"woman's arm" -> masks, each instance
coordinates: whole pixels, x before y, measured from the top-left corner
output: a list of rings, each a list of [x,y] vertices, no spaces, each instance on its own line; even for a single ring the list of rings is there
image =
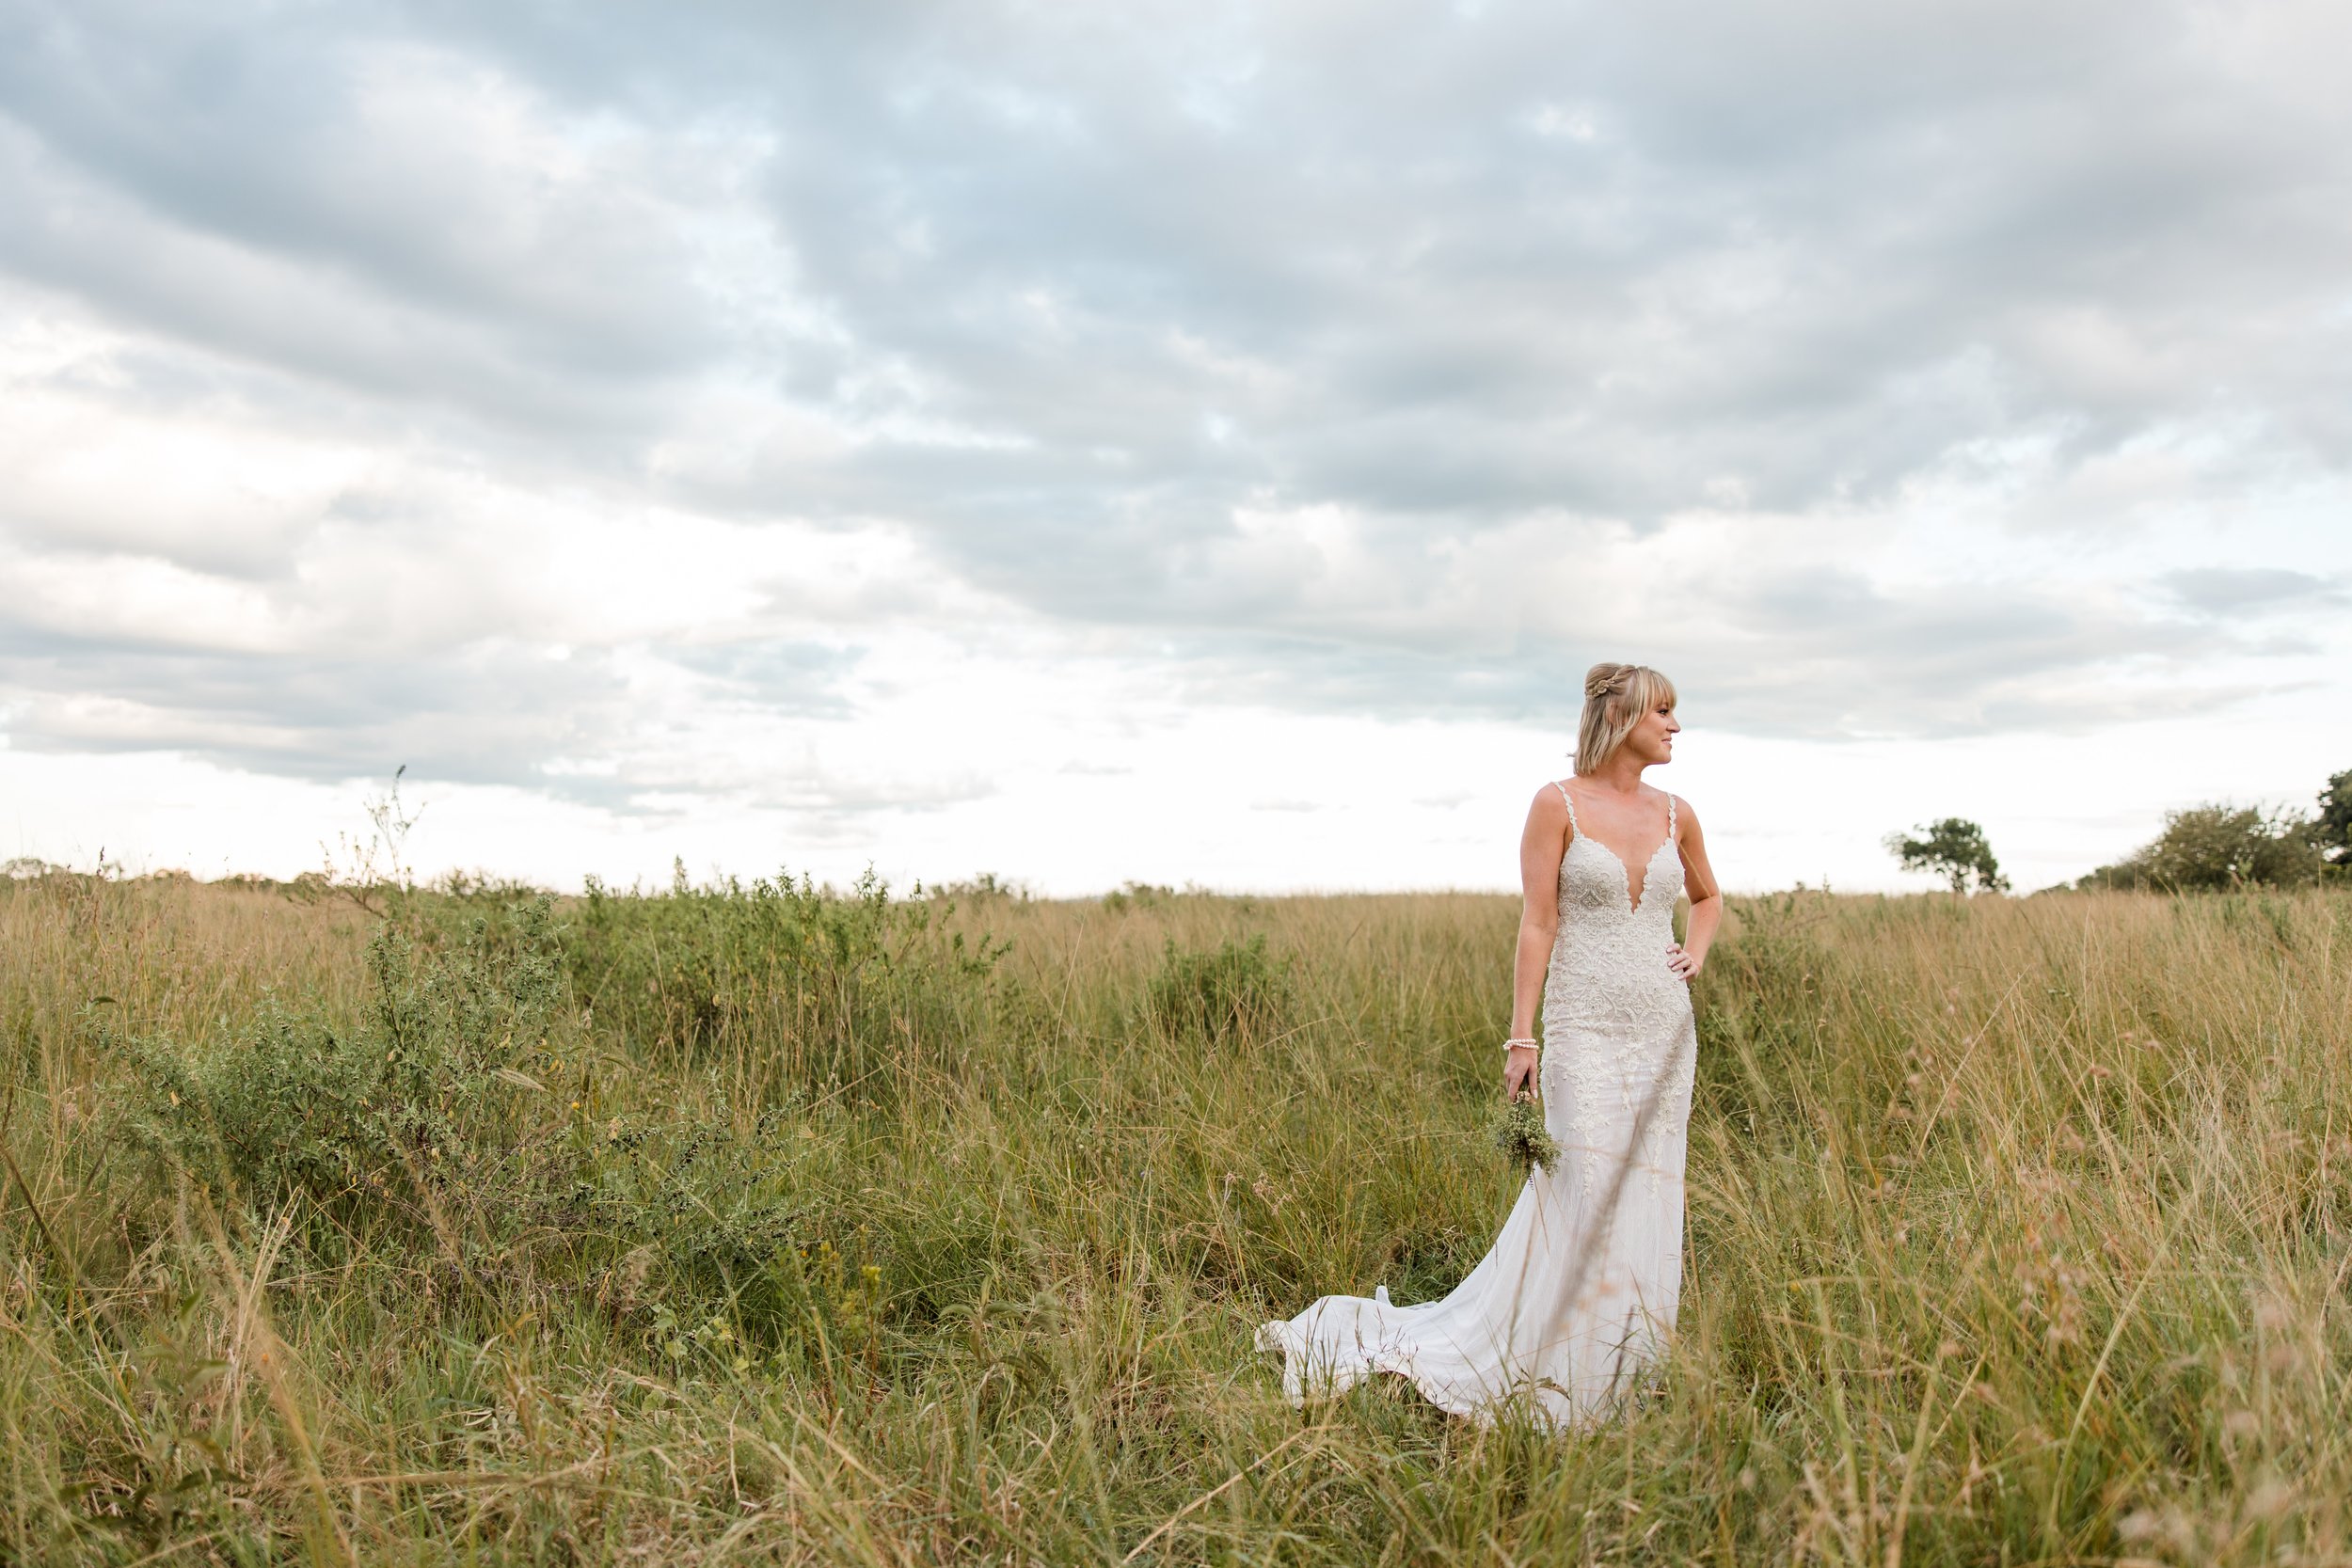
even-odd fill
[[[1702,830],[1695,813],[1684,801],[1678,818],[1677,844],[1685,873],[1685,884],[1691,899],[1684,942],[1668,947],[1669,967],[1685,981],[1700,972],[1723,915],[1723,898],[1706,852]]]
[[[1567,842],[1568,812],[1557,788],[1547,784],[1535,797],[1528,815],[1520,849],[1523,904],[1517,942],[1510,1038],[1533,1038],[1548,967],[1559,923],[1559,876]],[[1513,1098],[1533,1088],[1539,1055],[1534,1048],[1521,1046],[1509,1050],[1504,1068],[1505,1096]]]

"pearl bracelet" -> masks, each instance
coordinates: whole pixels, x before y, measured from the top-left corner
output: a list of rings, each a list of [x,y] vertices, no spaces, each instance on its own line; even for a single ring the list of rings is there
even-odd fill
[[[1535,1049],[1539,1047],[1539,1040],[1530,1037],[1507,1038],[1503,1043],[1503,1049],[1507,1052],[1512,1049],[1521,1047]]]

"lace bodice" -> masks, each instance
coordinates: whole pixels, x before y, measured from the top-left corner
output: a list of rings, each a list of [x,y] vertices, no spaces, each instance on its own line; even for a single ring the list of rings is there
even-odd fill
[[[1544,989],[1547,1030],[1553,1024],[1594,1027],[1663,1022],[1688,1008],[1687,986],[1667,968],[1674,906],[1684,887],[1683,868],[1676,842],[1678,802],[1668,795],[1668,832],[1645,866],[1637,906],[1626,865],[1616,854],[1577,829],[1573,801],[1568,802],[1572,836],[1562,860],[1559,880],[1559,927]]]

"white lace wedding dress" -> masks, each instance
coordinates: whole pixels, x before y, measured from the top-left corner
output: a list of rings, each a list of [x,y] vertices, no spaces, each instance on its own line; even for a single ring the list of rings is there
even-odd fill
[[[1562,1154],[1552,1172],[1533,1171],[1492,1248],[1451,1294],[1432,1303],[1395,1307],[1382,1286],[1374,1298],[1327,1296],[1292,1320],[1263,1324],[1257,1344],[1285,1356],[1284,1391],[1296,1403],[1381,1371],[1408,1377],[1430,1401],[1447,1411],[1488,1419],[1497,1404],[1522,1398],[1535,1419],[1565,1425],[1607,1413],[1632,1388],[1674,1327],[1679,1292],[1687,1127],[1696,1038],[1686,984],[1667,967],[1673,907],[1684,885],[1670,795],[1667,838],[1649,858],[1637,890],[1623,860],[1574,827],[1559,872],[1559,927],[1545,983],[1540,1081],[1546,1123]]]

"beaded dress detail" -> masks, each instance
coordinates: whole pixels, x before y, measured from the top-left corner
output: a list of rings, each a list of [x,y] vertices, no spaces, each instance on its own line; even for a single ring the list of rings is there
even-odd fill
[[[1673,908],[1685,880],[1676,843],[1677,800],[1667,796],[1667,835],[1644,866],[1638,890],[1621,857],[1580,832],[1566,789],[1559,785],[1572,831],[1559,871],[1559,927],[1546,974],[1540,1077],[1546,1126],[1562,1151],[1552,1172],[1532,1171],[1492,1248],[1453,1292],[1434,1302],[1398,1307],[1381,1287],[1373,1298],[1327,1296],[1292,1320],[1263,1324],[1259,1348],[1284,1355],[1284,1392],[1296,1403],[1382,1371],[1406,1376],[1438,1407],[1486,1420],[1499,1404],[1523,1401],[1537,1420],[1571,1424],[1613,1410],[1663,1349],[1678,1308],[1687,1135],[1696,1038],[1686,984],[1667,967]]]

